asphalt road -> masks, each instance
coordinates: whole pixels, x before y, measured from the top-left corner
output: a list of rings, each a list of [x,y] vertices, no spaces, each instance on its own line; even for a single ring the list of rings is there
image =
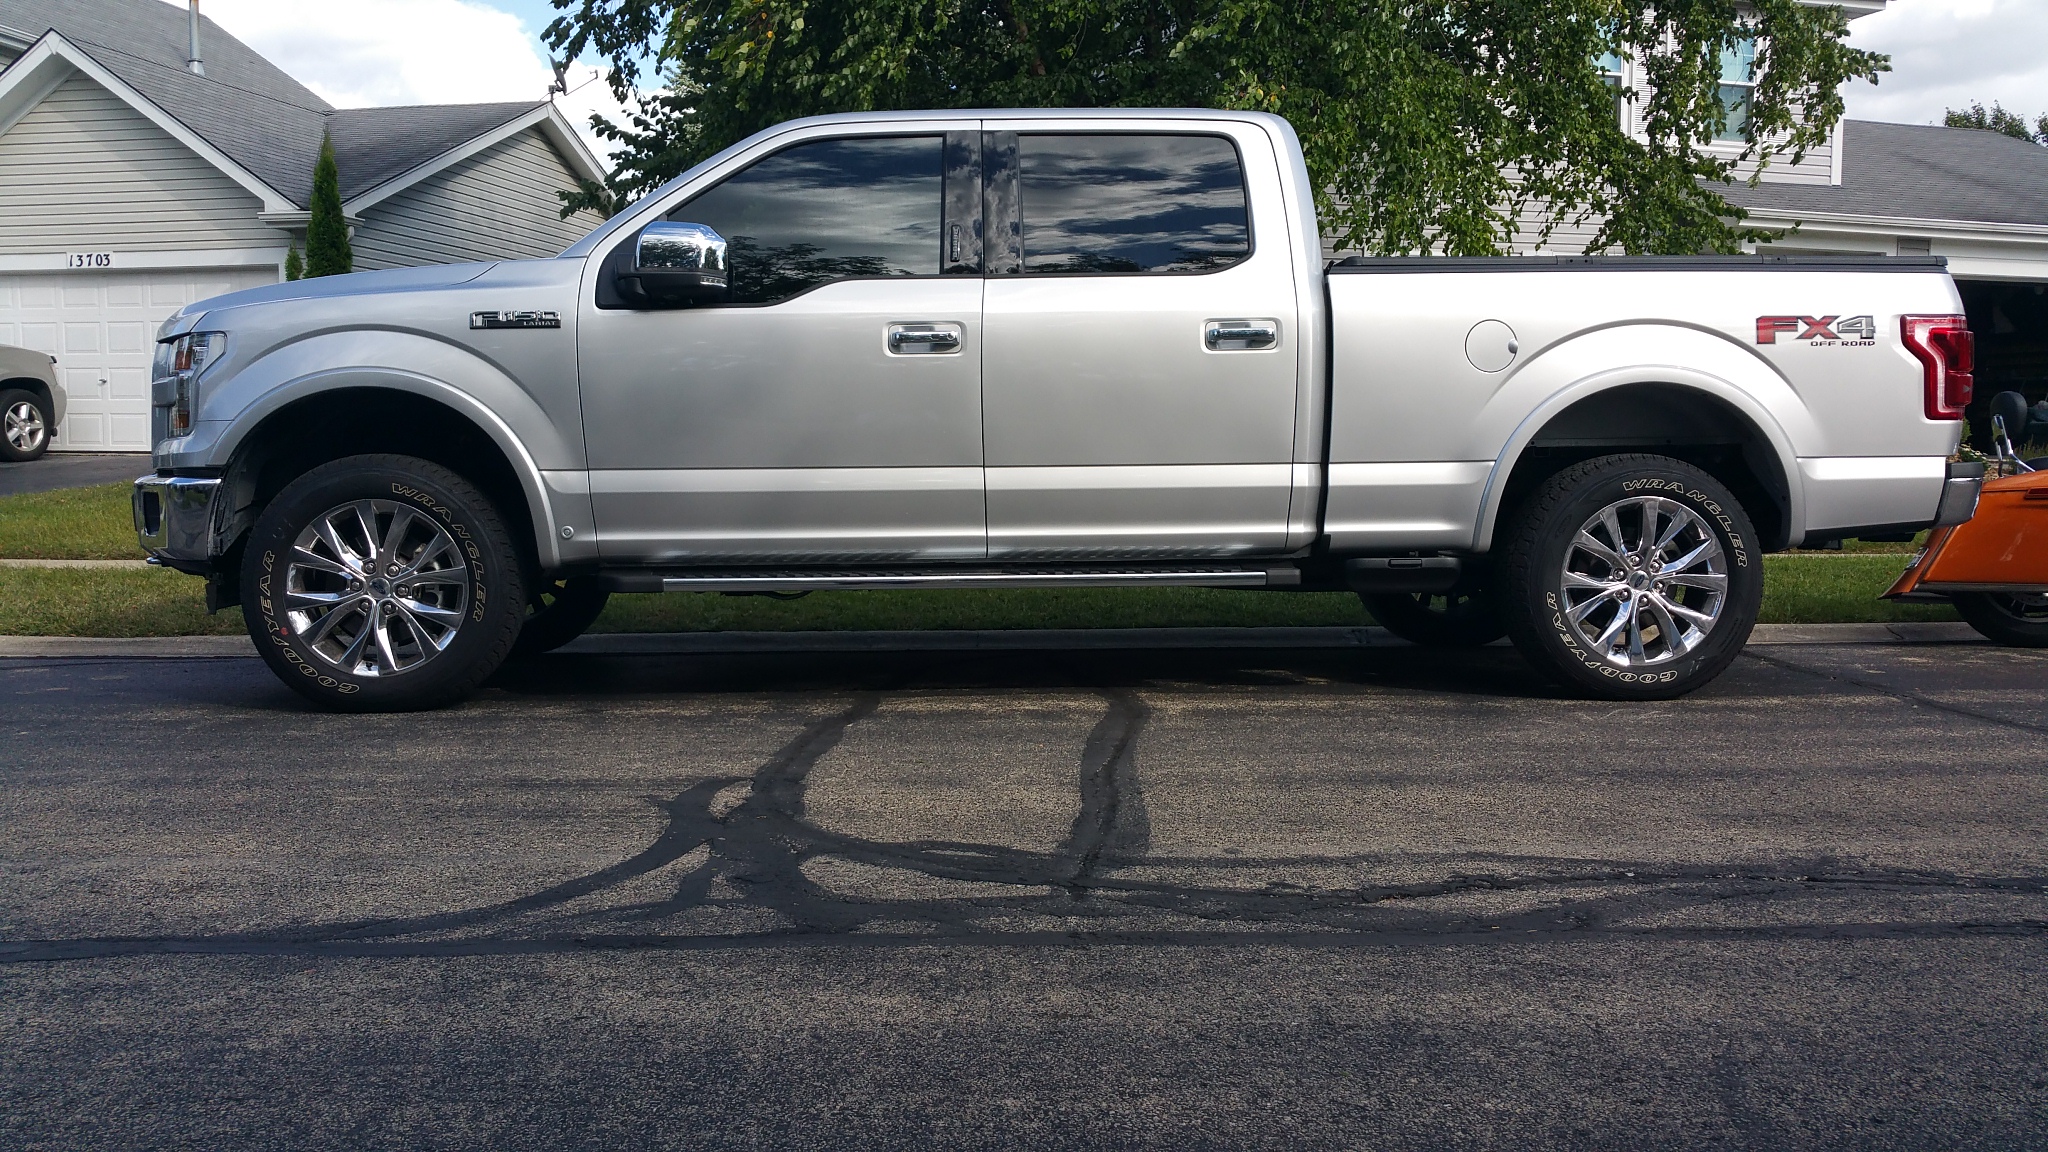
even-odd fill
[[[1016,1148],[2041,1147],[2048,1128],[2048,655],[1969,645],[1754,648],[1717,686],[1678,703],[1629,707],[1556,698],[1506,652],[1007,653],[554,658],[511,671],[471,706],[421,717],[311,715],[253,660],[0,660],[0,717],[9,743],[0,795],[0,1148]]]
[[[0,496],[39,492],[135,480],[152,469],[149,453],[61,453],[51,452],[34,461],[20,462],[0,461]]]

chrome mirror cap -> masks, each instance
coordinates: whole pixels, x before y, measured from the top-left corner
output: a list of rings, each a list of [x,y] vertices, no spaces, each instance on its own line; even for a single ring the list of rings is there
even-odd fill
[[[728,298],[727,241],[709,226],[687,222],[658,221],[644,228],[635,242],[634,267],[618,277],[621,295],[656,307],[724,302]]]

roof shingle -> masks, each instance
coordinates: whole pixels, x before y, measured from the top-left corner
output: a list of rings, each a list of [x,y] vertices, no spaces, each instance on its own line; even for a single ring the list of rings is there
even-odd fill
[[[1802,212],[2048,226],[2048,148],[1989,131],[1851,120],[1843,124],[1843,182],[1840,186],[1773,183],[1719,189],[1730,204],[1797,215]]]
[[[300,208],[309,206],[313,170],[323,132],[333,136],[345,201],[533,109],[545,101],[338,110],[202,15],[203,78],[187,70],[188,13],[161,0],[0,0],[0,26],[31,41],[54,29],[112,73]]]

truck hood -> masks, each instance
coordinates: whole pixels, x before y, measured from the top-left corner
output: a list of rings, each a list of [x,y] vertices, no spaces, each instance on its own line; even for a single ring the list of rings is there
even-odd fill
[[[158,332],[159,340],[190,330],[204,314],[225,309],[302,300],[440,290],[471,283],[503,262],[476,262],[364,272],[291,281],[215,296],[189,304],[166,320]]]

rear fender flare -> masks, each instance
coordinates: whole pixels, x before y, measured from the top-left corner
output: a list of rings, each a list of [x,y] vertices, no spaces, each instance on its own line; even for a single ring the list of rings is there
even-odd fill
[[[1590,396],[1631,385],[1654,384],[1688,388],[1728,404],[1761,434],[1775,455],[1786,486],[1788,526],[1793,540],[1799,539],[1805,523],[1804,497],[1796,444],[1819,442],[1819,428],[1811,409],[1773,365],[1721,334],[1677,324],[1636,324],[1602,328],[1542,350],[1505,382],[1481,412],[1479,427],[1505,428],[1517,410],[1523,414],[1506,432],[1485,487],[1472,540],[1475,552],[1489,549],[1502,511],[1507,481],[1529,445],[1557,415]],[[1647,346],[1654,349],[1657,360],[1640,359]]]

